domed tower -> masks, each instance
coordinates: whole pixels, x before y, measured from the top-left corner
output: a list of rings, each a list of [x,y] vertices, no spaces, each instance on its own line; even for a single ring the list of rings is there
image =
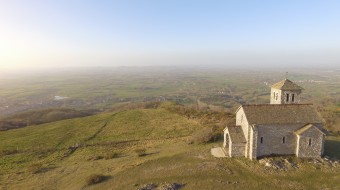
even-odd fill
[[[300,95],[303,89],[303,88],[299,86],[291,81],[287,79],[285,79],[271,86],[271,95],[270,104],[298,104],[300,100]]]

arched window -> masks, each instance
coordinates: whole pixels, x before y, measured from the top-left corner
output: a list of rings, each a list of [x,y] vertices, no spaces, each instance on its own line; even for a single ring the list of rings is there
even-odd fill
[[[292,94],[292,102],[296,101],[295,100],[295,96],[294,95],[296,94]]]
[[[290,101],[289,100],[289,94],[286,94],[286,102]]]

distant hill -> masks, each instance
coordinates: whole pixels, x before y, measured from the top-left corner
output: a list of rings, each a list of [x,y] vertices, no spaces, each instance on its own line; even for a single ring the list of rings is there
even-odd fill
[[[31,125],[36,125],[57,121],[67,119],[82,117],[89,116],[98,113],[94,110],[80,110],[61,108],[56,108],[54,109],[50,109],[38,110],[30,111],[13,115],[11,116],[0,119],[0,131],[1,131],[20,128],[25,127]]]

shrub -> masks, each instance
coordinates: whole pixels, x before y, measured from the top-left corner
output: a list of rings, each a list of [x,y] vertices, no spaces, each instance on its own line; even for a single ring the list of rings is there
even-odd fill
[[[214,135],[211,129],[207,128],[202,128],[204,129],[198,130],[198,131],[194,133],[192,137],[194,142],[196,143],[203,144],[213,141],[215,136]]]
[[[42,164],[33,164],[28,167],[28,172],[35,174],[40,172],[42,169]]]
[[[120,154],[116,152],[112,152],[114,153],[110,153],[106,154],[104,158],[107,159],[109,159],[118,158]]]
[[[93,161],[102,159],[105,157],[98,155],[96,156],[91,156],[87,159],[88,161],[93,160]]]
[[[13,149],[14,150],[0,150],[0,157],[4,156],[18,153],[18,151]]]
[[[135,152],[139,157],[145,156],[146,154],[146,149],[136,149]]]
[[[106,176],[95,174],[93,174],[91,175],[86,178],[86,184],[88,185],[92,185],[100,183],[100,182],[104,181],[105,177]]]

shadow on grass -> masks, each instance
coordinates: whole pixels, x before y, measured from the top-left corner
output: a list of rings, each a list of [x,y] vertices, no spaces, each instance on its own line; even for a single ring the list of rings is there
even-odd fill
[[[48,172],[57,168],[58,167],[52,166],[48,166],[50,167],[45,167],[40,169],[39,173],[44,173]]]
[[[144,153],[139,155],[139,157],[142,157],[151,155],[160,153],[160,151],[156,151],[158,152]]]
[[[106,175],[104,177],[103,175],[103,180],[100,182],[104,182],[110,179],[112,179],[112,176]]]
[[[326,140],[325,143],[325,156],[327,156],[334,159],[340,160],[340,141],[334,140]]]
[[[27,168],[27,171],[33,174],[41,173],[45,173],[55,169],[58,167],[52,166],[45,167],[40,163],[36,163],[31,165]]]
[[[89,176],[86,179],[86,185],[88,186],[93,185],[104,182],[112,178],[112,176],[107,175],[103,175],[93,174]]]

